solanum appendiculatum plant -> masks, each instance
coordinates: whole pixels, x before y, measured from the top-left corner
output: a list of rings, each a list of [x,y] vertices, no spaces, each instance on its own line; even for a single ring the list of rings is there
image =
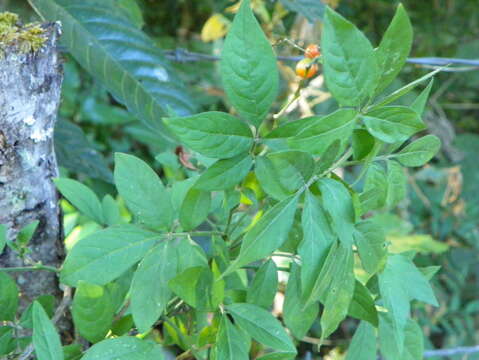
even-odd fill
[[[275,55],[246,1],[244,0],[225,41],[220,67],[224,87],[233,112],[210,112],[184,117],[163,118],[164,123],[181,144],[210,165],[199,175],[166,187],[158,176],[144,161],[126,154],[115,155],[115,184],[134,220],[125,224],[109,197],[100,202],[91,190],[71,180],[58,179],[59,190],[79,209],[106,228],[79,240],[69,253],[61,271],[61,282],[77,288],[72,310],[76,328],[93,345],[82,358],[88,360],[131,349],[142,359],[161,359],[159,345],[149,341],[182,347],[185,359],[295,359],[298,345],[316,321],[320,325],[320,342],[330,336],[347,316],[360,320],[346,359],[376,359],[378,348],[386,360],[422,359],[422,330],[411,317],[411,300],[438,305],[428,281],[432,271],[414,266],[412,253],[390,253],[381,227],[374,215],[394,208],[406,193],[406,179],[403,167],[421,166],[430,160],[440,148],[440,140],[431,134],[410,140],[426,128],[421,117],[431,86],[431,82],[410,106],[395,106],[394,101],[431,77],[434,72],[388,95],[383,92],[403,67],[412,43],[411,23],[400,5],[379,46],[375,50],[366,37],[352,24],[331,9],[326,10],[321,41],[321,62],[326,85],[340,107],[334,113],[291,121],[273,128],[266,120],[277,95],[279,79]],[[270,313],[278,287],[278,271],[288,275],[281,320]],[[335,169],[356,165],[358,174],[353,186],[336,174]],[[121,309],[123,317],[113,324],[113,318]]]

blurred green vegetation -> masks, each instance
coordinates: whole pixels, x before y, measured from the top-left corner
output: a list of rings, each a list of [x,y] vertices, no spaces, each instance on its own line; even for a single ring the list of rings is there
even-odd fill
[[[427,337],[427,346],[440,348],[479,344],[479,338],[479,170],[479,70],[474,71],[440,73],[436,78],[426,117],[431,130],[442,137],[447,146],[436,162],[410,174],[409,195],[393,216],[385,216],[382,220],[390,230],[388,237],[395,247],[418,251],[420,266],[442,266],[433,283],[441,305],[439,309],[423,306],[415,309]],[[55,136],[58,159],[64,173],[88,183],[101,196],[108,193],[115,195],[111,180],[112,158],[115,151],[133,153],[150,162],[168,180],[185,178],[185,174],[194,172],[194,167],[201,166],[202,159],[189,158],[167,148],[96,82],[69,56],[65,54],[65,77],[60,117]],[[222,37],[205,43],[201,35],[205,23],[216,13],[224,26],[233,16],[231,8],[235,0],[108,0],[125,10],[133,22],[154,38],[159,47],[166,49],[185,48],[191,51],[218,55],[222,45]],[[411,56],[479,58],[479,4],[477,0],[403,0],[415,30],[415,40]],[[319,41],[320,21],[314,24],[278,1],[257,0],[253,2],[257,14],[272,42],[287,38],[301,45]],[[378,44],[399,2],[391,0],[329,0],[328,2],[365,32],[374,44]],[[181,78],[191,89],[201,111],[226,109],[220,79],[214,62],[174,63]],[[312,82],[303,104],[294,108],[286,115],[290,118],[307,115],[310,111],[321,113],[336,105],[329,102],[319,83]],[[91,224],[67,205],[65,223],[70,243],[94,230]],[[26,22],[37,19],[25,0],[0,0],[0,11],[8,10],[19,13]],[[298,84],[289,64],[281,64],[283,82],[277,108]],[[323,349],[331,350],[339,346],[328,359],[341,359],[342,339],[350,337],[356,324],[352,322],[334,336],[332,344]],[[406,83],[425,73],[426,69],[407,64],[401,75],[401,80]],[[299,55],[299,50],[283,42],[275,48],[281,55]],[[314,347],[305,343],[300,346],[303,356]],[[459,360],[464,357],[456,356],[449,359]],[[479,357],[470,355],[469,360]]]

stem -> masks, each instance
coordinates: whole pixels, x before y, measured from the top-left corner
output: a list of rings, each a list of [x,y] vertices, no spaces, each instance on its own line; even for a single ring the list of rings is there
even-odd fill
[[[43,265],[39,264],[35,265],[22,267],[14,267],[0,268],[0,272],[17,272],[36,271],[41,270],[53,272],[58,272],[61,270],[60,269],[50,266]]]
[[[209,236],[216,235],[221,236],[225,235],[225,233],[218,231],[194,231],[190,232],[186,232],[174,233],[170,233],[167,235],[174,236]]]

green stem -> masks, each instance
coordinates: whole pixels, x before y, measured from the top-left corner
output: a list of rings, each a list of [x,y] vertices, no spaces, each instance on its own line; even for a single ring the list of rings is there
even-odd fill
[[[191,232],[187,232],[173,233],[169,233],[170,236],[209,236],[216,235],[221,236],[226,235],[222,232],[216,231],[193,231]]]
[[[35,265],[22,267],[14,267],[0,268],[0,272],[17,272],[36,271],[41,270],[53,272],[58,272],[61,270],[60,269],[50,266],[43,265],[39,264]]]

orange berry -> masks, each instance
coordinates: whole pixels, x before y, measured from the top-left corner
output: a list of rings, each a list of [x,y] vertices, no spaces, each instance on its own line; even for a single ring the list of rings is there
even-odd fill
[[[296,74],[300,77],[304,79],[308,79],[314,76],[318,71],[318,66],[312,59],[308,58],[304,58],[297,63],[296,68]]]
[[[309,44],[311,45],[308,45],[305,51],[305,56],[308,58],[313,59],[321,55],[318,45],[314,44]]]

